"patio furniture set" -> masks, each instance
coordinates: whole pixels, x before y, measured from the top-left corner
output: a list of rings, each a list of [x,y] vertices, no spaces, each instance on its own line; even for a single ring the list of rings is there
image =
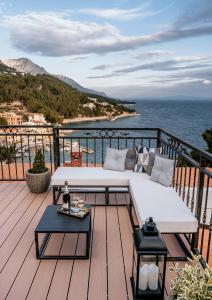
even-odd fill
[[[105,204],[99,205],[115,205],[110,203],[109,195],[111,191],[118,190],[128,192],[130,196],[130,201],[127,205],[130,218],[134,234],[134,244],[136,247],[136,255],[134,252],[134,261],[137,254],[139,259],[146,253],[151,255],[156,254],[156,266],[161,260],[161,252],[165,258],[164,263],[163,278],[165,275],[165,262],[167,258],[167,250],[164,242],[155,243],[156,239],[160,239],[160,234],[147,233],[147,241],[151,242],[148,249],[148,242],[143,249],[139,247],[138,237],[140,232],[145,228],[146,221],[152,216],[160,233],[165,234],[175,233],[180,243],[180,234],[187,233],[195,235],[198,227],[198,221],[177,193],[171,186],[175,164],[174,160],[162,156],[159,149],[138,148],[122,150],[107,148],[105,159],[103,167],[58,167],[52,177],[51,182],[53,189],[53,205],[48,206],[35,231],[36,255],[38,259],[88,259],[91,239],[91,213],[81,220],[71,217],[62,215],[57,213],[57,204],[64,187],[64,182],[68,181],[70,192],[82,190],[88,188],[94,191],[103,189],[105,193]],[[85,255],[77,256],[71,256],[45,255],[45,250],[47,246],[51,233],[77,233],[86,235]],[[144,295],[138,287],[140,283],[139,274],[142,264],[138,259],[135,279],[132,279],[132,284],[135,294],[140,292],[140,296]],[[38,235],[45,232],[45,238],[39,248]],[[153,295],[159,299],[160,291],[163,295],[164,283],[163,281],[161,290]],[[186,257],[169,257],[170,260],[184,260]],[[140,243],[145,235],[141,238]]]

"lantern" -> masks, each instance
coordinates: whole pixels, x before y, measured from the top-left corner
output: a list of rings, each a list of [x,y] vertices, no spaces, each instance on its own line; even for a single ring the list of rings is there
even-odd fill
[[[165,276],[166,272],[167,254],[168,251],[166,246],[162,239],[160,234],[152,218],[147,219],[143,227],[135,230],[133,234],[134,243],[133,256],[132,274],[131,281],[134,299],[155,299],[159,300],[164,298]]]

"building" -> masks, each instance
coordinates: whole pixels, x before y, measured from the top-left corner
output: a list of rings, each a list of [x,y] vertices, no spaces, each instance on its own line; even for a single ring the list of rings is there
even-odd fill
[[[17,113],[11,112],[2,112],[1,114],[0,112],[0,117],[5,118],[9,126],[10,125],[21,125],[22,123],[22,116],[20,115],[15,114]]]
[[[88,108],[92,110],[96,108],[96,105],[94,103],[90,102],[89,103],[83,104],[83,108]]]
[[[46,125],[47,123],[43,114],[39,113],[29,113],[28,120],[28,122],[33,123],[35,125]]]

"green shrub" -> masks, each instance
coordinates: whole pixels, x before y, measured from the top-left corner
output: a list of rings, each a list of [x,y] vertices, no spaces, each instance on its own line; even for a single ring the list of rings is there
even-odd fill
[[[45,165],[45,162],[44,157],[40,148],[39,150],[37,150],[34,161],[33,166],[33,168],[29,171],[32,173],[37,174],[46,172],[48,170]]]
[[[200,261],[201,256],[195,256],[192,252],[192,259],[188,259],[190,264],[185,264],[184,268],[180,268],[177,263],[174,268],[170,268],[170,271],[175,272],[177,276],[176,278],[172,280],[171,290],[174,297],[179,300],[208,300],[212,299],[212,269],[207,265],[204,270],[201,265],[199,259]]]

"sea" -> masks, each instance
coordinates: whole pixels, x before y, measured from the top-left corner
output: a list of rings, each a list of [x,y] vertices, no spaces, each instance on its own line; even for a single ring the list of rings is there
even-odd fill
[[[193,145],[205,150],[207,147],[205,142],[202,137],[202,133],[207,129],[212,128],[212,100],[197,100],[193,101],[189,100],[184,101],[182,100],[177,101],[177,100],[164,101],[160,100],[140,100],[130,107],[133,108],[141,115],[137,116],[119,119],[115,121],[108,121],[86,122],[69,125],[70,127],[81,128],[79,127],[93,128],[97,127],[106,128],[117,127],[121,128],[123,127],[128,128],[157,127],[162,128],[172,133],[185,140]]]

